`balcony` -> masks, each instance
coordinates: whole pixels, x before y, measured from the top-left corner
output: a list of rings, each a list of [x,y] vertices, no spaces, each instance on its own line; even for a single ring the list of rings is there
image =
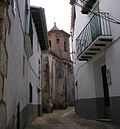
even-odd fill
[[[98,53],[102,51],[112,43],[112,40],[113,38],[111,34],[110,24],[108,20],[107,21],[107,17],[110,16],[106,13],[104,14],[99,14],[99,16],[93,15],[93,16],[85,27],[76,39],[76,49],[77,59],[83,61],[87,61],[89,60]]]
[[[95,4],[97,0],[84,0],[83,2],[83,6],[81,11],[83,15],[84,14],[88,14],[89,12],[92,8],[94,4],[94,2]]]

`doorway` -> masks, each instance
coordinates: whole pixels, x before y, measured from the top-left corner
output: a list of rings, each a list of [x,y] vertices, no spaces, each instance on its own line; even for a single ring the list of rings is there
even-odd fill
[[[17,129],[20,129],[20,103],[18,103],[17,108]]]
[[[105,118],[110,118],[110,105],[109,92],[107,80],[106,71],[106,65],[104,65],[101,67],[102,77],[103,86],[104,100],[104,108]]]
[[[38,102],[38,116],[42,115],[41,114],[40,101],[40,90],[41,89],[37,88],[38,100],[37,98]]]

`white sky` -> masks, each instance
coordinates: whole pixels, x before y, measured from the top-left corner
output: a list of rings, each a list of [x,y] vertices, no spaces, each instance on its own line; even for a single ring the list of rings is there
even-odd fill
[[[60,30],[63,30],[67,32],[68,33],[70,33],[70,29],[71,15],[71,5],[69,4],[70,0],[30,0],[31,4],[32,5],[42,7],[45,9],[45,13],[46,17],[47,27],[48,31],[53,27],[54,23],[55,21],[57,26]]]

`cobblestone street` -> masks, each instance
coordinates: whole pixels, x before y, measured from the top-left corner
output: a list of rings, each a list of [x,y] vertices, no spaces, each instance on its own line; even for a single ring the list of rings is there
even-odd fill
[[[112,124],[114,123],[108,122],[103,122],[92,120],[88,120],[81,118],[75,114],[74,109],[73,107],[69,107],[68,109],[64,110],[57,110],[50,114],[44,114],[43,117],[39,117],[26,127],[26,129],[120,129],[120,126],[114,125]]]

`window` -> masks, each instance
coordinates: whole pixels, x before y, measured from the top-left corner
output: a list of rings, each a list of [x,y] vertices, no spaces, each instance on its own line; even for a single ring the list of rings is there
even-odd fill
[[[38,62],[38,77],[40,80],[40,71],[41,73],[40,69],[41,71],[40,66],[40,59]]]
[[[64,51],[68,52],[67,51],[67,44],[65,40],[64,42]]]
[[[60,39],[57,38],[56,41],[58,44],[60,41]]]
[[[23,56],[23,77],[25,74],[25,56]]]
[[[32,103],[32,86],[30,82],[29,85],[29,103]]]
[[[29,32],[28,27],[29,29],[29,13],[27,0],[25,2],[25,33],[28,34]]]
[[[51,40],[49,40],[49,45],[51,48]]]
[[[29,27],[29,33],[31,41],[31,48],[33,48],[33,32],[32,19],[32,14],[30,12],[30,16]]]
[[[78,85],[78,81],[76,81],[75,84],[76,88]]]

